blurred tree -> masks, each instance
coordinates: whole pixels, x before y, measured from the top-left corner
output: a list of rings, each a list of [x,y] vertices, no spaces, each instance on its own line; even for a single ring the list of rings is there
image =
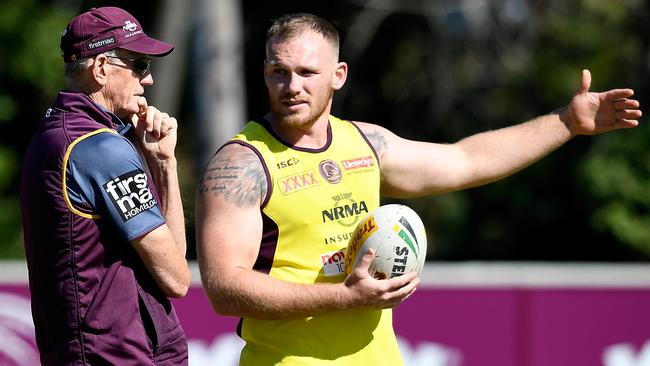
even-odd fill
[[[612,2],[601,0],[586,0],[569,3],[557,0],[535,1],[431,2],[413,1],[358,1],[362,8],[343,42],[345,51],[351,56],[349,83],[335,104],[335,113],[349,118],[377,122],[405,137],[429,141],[452,142],[475,132],[510,125],[553,110],[567,103],[577,88],[581,68],[589,68],[593,75],[592,90],[596,91],[623,86],[641,89],[639,75],[646,75],[644,25],[645,4],[639,1]],[[618,137],[623,141],[644,141],[645,133],[638,131],[623,131],[593,139],[579,138],[528,169],[499,183],[449,195],[406,201],[419,209],[428,225],[434,251],[429,258],[445,260],[487,259],[504,260],[648,260],[648,256],[633,246],[622,245],[621,235],[611,230],[597,230],[592,222],[603,223],[602,215],[586,192],[579,174],[584,159],[601,148],[594,142]],[[636,218],[621,223],[623,218],[619,210],[609,226],[628,231],[642,222]],[[607,167],[600,165],[590,179],[604,179],[597,176]],[[618,201],[638,206],[622,197]],[[644,95],[637,95],[644,106]],[[369,28],[371,36],[362,32]],[[591,219],[594,211],[599,219]]]
[[[18,187],[21,157],[38,120],[56,91],[63,85],[62,63],[58,48],[61,33],[74,10],[63,4],[54,5],[33,0],[0,2],[0,81],[0,160],[0,239],[0,257],[24,257],[19,210]]]
[[[647,0],[625,0],[614,2],[606,0],[495,0],[473,1],[440,0],[340,0],[328,2],[281,1],[265,2],[242,0],[245,90],[248,118],[267,112],[266,92],[262,76],[265,31],[273,18],[288,12],[311,12],[333,20],[342,32],[341,58],[351,64],[348,85],[335,95],[334,113],[342,117],[379,123],[407,138],[450,143],[475,132],[511,125],[567,104],[577,86],[582,67],[592,70],[594,91],[625,86],[634,87],[643,106],[647,105],[648,70],[646,64],[650,26]],[[650,180],[647,140],[649,128],[642,124],[639,128],[591,138],[578,138],[521,173],[492,185],[446,195],[405,201],[423,216],[432,242],[430,260],[648,260],[650,256],[650,194],[646,193]],[[128,9],[148,29],[165,29],[179,23],[178,14],[162,14],[159,1],[82,1],[14,0],[0,4],[0,189],[0,257],[22,257],[18,196],[20,158],[41,116],[63,84],[59,44],[60,34],[70,17],[93,6],[115,5]],[[193,187],[196,174],[188,161],[197,145],[193,133],[197,97],[191,85],[199,75],[191,66],[196,56],[190,49],[178,73],[187,80],[173,84],[183,90],[177,116],[183,127],[179,136],[179,153],[184,161],[181,176],[190,245],[193,241]],[[189,35],[196,38],[197,2],[191,1],[186,5],[193,8]],[[154,20],[173,19],[153,27]],[[167,96],[163,89],[156,94]]]
[[[586,187],[591,209],[591,223],[594,230],[600,233],[611,235],[615,240],[650,256],[650,151],[647,142],[650,137],[650,127],[643,123],[631,139],[624,132],[605,138],[595,139],[593,152],[587,156],[580,172],[580,184]],[[626,68],[631,80],[637,83],[637,89],[641,92],[637,97],[646,99],[649,86],[647,69],[648,45],[647,35],[650,30],[648,2],[638,4],[638,9],[630,14],[621,14],[620,9],[616,10],[609,14],[610,9],[601,6],[597,9],[606,26],[611,27],[614,19],[625,20],[635,28],[631,31],[642,36],[615,39],[617,43],[616,52],[635,62]],[[602,5],[597,2],[591,5]]]

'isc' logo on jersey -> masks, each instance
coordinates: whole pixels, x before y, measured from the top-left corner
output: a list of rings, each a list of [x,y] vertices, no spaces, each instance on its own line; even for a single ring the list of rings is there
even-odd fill
[[[142,212],[154,207],[157,203],[148,187],[147,182],[148,179],[146,174],[140,170],[133,170],[109,181],[104,184],[103,187],[119,213],[123,221],[127,221]]]

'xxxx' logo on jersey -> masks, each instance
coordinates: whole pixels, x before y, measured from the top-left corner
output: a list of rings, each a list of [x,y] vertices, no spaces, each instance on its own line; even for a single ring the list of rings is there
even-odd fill
[[[281,191],[285,194],[288,194],[320,184],[315,175],[315,171],[308,171],[297,174],[279,179]]]

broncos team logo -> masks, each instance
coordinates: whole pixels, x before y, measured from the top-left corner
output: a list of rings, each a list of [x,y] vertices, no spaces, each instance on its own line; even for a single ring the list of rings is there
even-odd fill
[[[319,171],[322,177],[332,184],[336,184],[340,182],[342,177],[342,173],[340,168],[333,160],[328,159],[320,162],[319,167]]]

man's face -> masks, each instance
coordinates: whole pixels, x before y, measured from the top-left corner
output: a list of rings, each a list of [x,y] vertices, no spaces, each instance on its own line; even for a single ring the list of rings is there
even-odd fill
[[[118,57],[107,56],[110,72],[107,83],[104,87],[104,97],[110,106],[109,108],[120,118],[127,118],[139,112],[139,107],[138,103],[139,97],[143,95],[145,86],[153,85],[153,78],[150,72],[140,75],[137,71],[137,62],[132,61],[146,57],[140,54],[123,50],[118,50]]]
[[[328,117],[334,90],[342,86],[339,70],[341,63],[337,63],[335,51],[330,43],[319,34],[312,31],[307,31],[299,37],[280,43],[276,43],[271,40],[267,46],[267,57],[265,61],[265,82],[267,86],[271,111],[277,121],[282,125],[293,127],[299,127],[310,126],[323,116]]]

